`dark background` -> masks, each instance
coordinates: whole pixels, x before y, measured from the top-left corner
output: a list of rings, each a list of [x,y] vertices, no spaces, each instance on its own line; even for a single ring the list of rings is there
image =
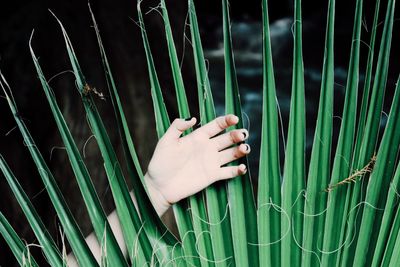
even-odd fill
[[[44,156],[48,162],[85,235],[91,231],[89,219],[85,210],[52,116],[39,83],[29,52],[28,42],[31,31],[35,29],[33,47],[47,78],[65,72],[52,79],[51,84],[72,132],[80,148],[85,147],[86,160],[97,189],[108,213],[114,208],[96,145],[86,124],[86,120],[71,73],[67,72],[70,68],[61,32],[55,20],[47,10],[52,10],[64,24],[69,34],[89,84],[106,94],[106,100],[98,99],[98,106],[117,150],[121,154],[110,102],[108,98],[99,52],[86,1],[79,0],[63,1],[26,1],[13,1],[0,9],[0,68],[11,86],[20,112]],[[91,2],[124,106],[142,166],[145,171],[156,142],[156,137],[146,63],[139,29],[131,19],[137,20],[136,1],[118,0],[113,1],[97,0]],[[257,178],[261,109],[261,0],[231,1],[235,53],[246,123],[251,133],[250,143],[253,151],[249,161],[255,183]],[[0,152],[6,159],[35,205],[52,235],[61,243],[58,232],[59,225],[40,178],[18,131],[13,129],[15,124],[5,100],[0,97]],[[303,1],[304,29],[304,50],[307,108],[307,152],[311,146],[319,94],[327,1]],[[278,93],[284,124],[286,130],[290,100],[292,37],[292,1],[270,1],[269,7]],[[220,1],[195,1],[204,45],[209,63],[210,77],[218,114],[223,114],[223,58],[220,53],[222,33]],[[335,68],[335,116],[341,115],[352,28],[355,1],[338,1],[336,13]],[[158,13],[153,11],[144,16],[153,54],[171,119],[177,116],[177,110],[162,22]],[[187,7],[187,0],[166,0],[168,7],[179,57],[184,56],[182,69],[193,114],[197,114],[196,84],[190,45],[183,37]],[[37,243],[17,203],[11,193],[4,179],[0,178],[0,209],[27,243]],[[391,97],[398,70],[398,40],[400,35],[397,21],[395,25],[387,98]],[[15,266],[15,261],[4,242],[0,237],[0,266]],[[365,26],[362,39],[368,43],[374,4],[367,1],[365,9]],[[158,5],[157,1],[144,0],[142,6],[144,13]],[[361,79],[365,66],[367,48],[362,44]],[[336,118],[334,136],[337,135],[340,118]],[[40,258],[40,251],[32,246],[33,253]],[[164,218],[170,224],[172,216],[168,215]],[[391,103],[386,100],[385,112]]]

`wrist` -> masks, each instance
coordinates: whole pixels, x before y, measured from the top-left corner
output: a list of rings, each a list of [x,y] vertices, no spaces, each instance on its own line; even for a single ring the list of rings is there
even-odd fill
[[[146,173],[144,177],[144,181],[145,181],[150,199],[158,215],[161,216],[166,212],[171,205],[166,199],[162,193],[157,187],[148,173]]]

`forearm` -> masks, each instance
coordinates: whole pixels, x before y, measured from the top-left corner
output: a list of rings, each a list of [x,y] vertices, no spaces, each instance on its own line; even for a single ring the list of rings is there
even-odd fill
[[[165,200],[159,192],[151,185],[151,181],[146,173],[145,178],[146,185],[148,189],[152,203],[158,215],[162,216],[170,206]],[[126,257],[127,255],[127,251],[123,236],[122,230],[116,210],[114,210],[107,218],[112,231],[121,250]],[[101,247],[94,232],[92,232],[85,240],[94,256],[99,263],[101,259]],[[72,267],[77,267],[79,266],[72,252],[67,256],[67,266]],[[136,200],[132,191],[130,194],[134,203],[136,204]]]
[[[125,245],[121,227],[116,210],[114,210],[107,218],[112,231],[121,250],[126,257],[127,254],[127,250]],[[94,232],[87,236],[85,240],[89,248],[93,254],[97,262],[100,263],[101,259],[101,246]],[[67,258],[67,267],[77,267],[79,266],[73,253],[70,253]]]

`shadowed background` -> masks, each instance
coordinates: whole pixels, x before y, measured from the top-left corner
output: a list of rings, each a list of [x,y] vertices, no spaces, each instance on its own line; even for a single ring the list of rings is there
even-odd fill
[[[99,52],[86,1],[32,1],[16,1],[0,9],[0,68],[12,87],[19,110],[43,155],[48,162],[84,234],[91,232],[90,222],[50,111],[42,90],[29,54],[28,42],[31,32],[34,28],[33,48],[51,85],[75,139],[81,149],[100,197],[108,213],[113,209],[112,201],[99,152],[87,126],[85,116],[70,68],[60,29],[48,10],[52,10],[64,24],[69,34],[89,84],[105,94],[105,100],[98,98],[97,103],[117,152],[122,156],[111,105],[106,86]],[[139,27],[133,22],[137,20],[136,0],[97,0],[91,2],[124,106],[141,163],[145,171],[156,143],[156,136],[146,62]],[[253,146],[250,161],[253,181],[256,185],[259,152],[260,132],[262,79],[261,66],[261,0],[247,0],[244,5],[242,1],[231,1],[231,10],[235,54],[245,122],[251,133],[249,143]],[[37,208],[50,232],[61,246],[58,222],[40,178],[18,131],[5,100],[0,97],[0,152],[6,159]],[[307,152],[311,148],[313,133],[317,111],[322,63],[327,1],[304,1],[303,7],[304,23],[304,51],[307,107]],[[270,1],[271,32],[275,64],[277,87],[284,129],[286,130],[290,104],[292,48],[292,1]],[[221,5],[220,1],[195,1],[202,38],[209,64],[209,73],[218,115],[224,114],[224,80],[222,38],[222,20]],[[338,1],[335,48],[336,79],[335,94],[335,116],[341,114],[354,11],[354,4],[349,1]],[[177,50],[182,62],[182,69],[192,114],[198,115],[195,76],[190,43],[183,37],[187,12],[187,0],[167,0]],[[171,120],[177,116],[175,96],[161,17],[155,10],[145,15],[146,27]],[[27,243],[37,243],[17,203],[12,195],[4,179],[0,175],[0,209]],[[398,52],[394,48],[386,98],[391,99],[398,68]],[[16,266],[16,262],[0,237],[0,266]],[[374,4],[366,3],[365,20],[363,40],[368,43]],[[145,12],[158,5],[157,1],[144,0],[142,8]],[[398,26],[395,22],[393,47],[399,44]],[[361,58],[361,73],[365,70],[366,55]],[[335,118],[335,136],[337,135],[340,118]],[[164,219],[171,226],[171,214],[167,214]],[[34,254],[40,258],[40,249],[32,248]],[[368,46],[362,46],[362,53],[366,54]],[[389,102],[384,106],[387,112]]]

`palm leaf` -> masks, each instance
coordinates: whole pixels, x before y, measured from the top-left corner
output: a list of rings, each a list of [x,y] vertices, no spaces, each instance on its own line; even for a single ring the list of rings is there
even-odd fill
[[[382,218],[382,213],[377,213],[377,208],[384,208],[387,202],[386,203],[388,190],[389,192],[392,175],[395,168],[395,164],[400,145],[400,132],[399,128],[400,118],[400,89],[398,84],[387,123],[376,158],[376,162],[370,177],[368,184],[365,200],[365,202],[369,204],[364,206],[360,228],[360,234],[357,241],[356,253],[354,257],[354,265],[359,266],[364,265],[368,257],[365,257],[365,251],[369,250],[373,251],[375,247],[376,238],[373,237],[372,229],[379,229]],[[398,80],[399,85],[400,80]]]
[[[161,237],[154,230],[164,234],[167,230],[155,211],[146,192],[146,186],[143,179],[143,175],[133,142],[125,115],[119,95],[105,51],[95,19],[91,9],[90,9],[95,30],[99,46],[105,74],[110,93],[110,94],[118,124],[118,129],[124,149],[125,160],[126,160],[128,172],[132,182],[134,194],[138,205],[140,214],[143,222],[149,222],[143,225],[145,230],[153,233],[149,234]],[[169,233],[170,242],[174,242],[170,235]]]
[[[387,80],[392,34],[395,1],[390,0],[388,3],[384,26],[376,69],[375,78],[372,89],[365,129],[362,142],[360,148],[360,153],[358,158],[353,160],[352,169],[359,170],[363,168],[370,161],[374,154],[378,137],[378,133],[385,89]],[[348,210],[352,212],[349,213],[348,225],[353,226],[360,223],[361,213],[358,217],[358,222],[356,224],[357,214],[363,211],[359,209],[360,198],[362,201],[366,186],[362,182],[353,184],[348,190],[352,191],[350,204]],[[353,260],[355,248],[355,241],[352,245],[345,247],[342,259],[342,263],[346,263],[350,264]],[[353,227],[348,227],[345,235],[353,239],[357,240],[359,231]]]
[[[325,51],[322,76],[320,98],[316,129],[315,131],[308,176],[304,210],[304,227],[302,249],[303,247],[302,265],[307,266],[315,266],[320,264],[321,253],[316,249],[321,247],[323,238],[320,233],[324,227],[325,213],[324,211],[327,203],[327,196],[323,191],[327,186],[329,180],[331,147],[332,141],[333,103],[334,75],[334,32],[335,10],[335,0],[329,0],[327,20]]]
[[[102,240],[103,234],[107,238],[106,243],[107,245],[106,252],[108,256],[107,259],[111,262],[117,263],[120,266],[127,266],[127,264],[108,223],[106,214],[103,209],[98,196],[96,192],[89,173],[87,169],[65,121],[59,108],[56,102],[55,97],[50,87],[45,78],[38,61],[31,46],[30,45],[31,55],[33,60],[40,80],[59,130],[69,158],[72,169],[74,173],[80,189],[96,235],[98,240]]]
[[[359,67],[360,41],[354,41],[351,48],[345,99],[341,126],[340,128],[339,137],[333,164],[332,176],[330,181],[331,185],[335,185],[349,175],[350,171],[349,163],[351,160],[353,152],[353,145],[355,124],[356,120],[357,96]],[[343,234],[345,230],[345,212],[342,207],[346,202],[346,188],[341,187],[337,187],[333,190],[329,190],[324,234],[323,239],[323,243],[322,266],[335,266],[339,258]],[[356,4],[355,16],[352,40],[360,40],[361,36],[362,10],[363,1],[358,0]],[[331,231],[339,225],[339,231]]]
[[[393,178],[390,182],[390,187],[388,190],[387,198],[385,207],[380,226],[379,233],[375,246],[371,246],[371,248],[374,248],[374,254],[372,258],[372,262],[371,266],[378,266],[381,261],[384,251],[387,246],[387,242],[392,224],[393,218],[395,215],[396,201],[397,203],[398,197],[397,193],[400,185],[400,163],[398,165],[396,173]],[[397,101],[396,97],[394,101],[393,101],[391,114],[395,114],[396,102]],[[399,81],[398,79],[396,91],[396,95],[400,89]],[[395,164],[392,162],[389,158],[390,164]],[[375,230],[379,227],[374,227]],[[381,199],[384,197],[382,194]],[[376,179],[376,175],[374,178]]]
[[[4,175],[13,193],[21,207],[31,227],[41,246],[48,262],[53,266],[64,266],[65,263],[59,250],[56,244],[48,232],[43,222],[24,191],[9,167],[2,156],[0,154],[0,168]],[[7,235],[6,241],[14,245],[10,246],[21,266],[22,256],[26,256],[26,247],[18,238],[2,214],[0,214],[1,224],[4,230],[0,231],[6,235]]]
[[[115,114],[128,172],[133,184],[133,195],[137,201],[137,209],[133,203],[119,162],[93,98],[100,94],[87,83],[67,33],[59,21],[76,81],[90,127],[97,140],[121,225],[125,243],[133,266],[291,266],[396,266],[400,258],[400,218],[397,193],[400,186],[400,165],[398,161],[400,142],[400,75],[382,139],[379,134],[382,123],[381,116],[387,80],[394,18],[395,0],[388,0],[387,8],[377,63],[373,74],[375,42],[378,24],[380,0],[376,0],[361,107],[357,105],[358,97],[361,33],[364,0],[356,0],[353,31],[344,105],[338,141],[331,170],[333,116],[335,0],[329,0],[328,5],[324,59],[318,113],[307,178],[305,171],[305,133],[306,127],[304,71],[302,47],[302,15],[301,0],[294,0],[294,39],[291,100],[287,140],[281,185],[277,102],[269,23],[268,0],[262,0],[263,52],[262,124],[257,205],[256,210],[250,173],[224,182],[218,182],[201,192],[173,206],[179,233],[180,241],[167,229],[156,213],[148,196],[143,174],[119,95],[93,13],[89,5],[108,87]],[[90,176],[56,101],[55,96],[45,78],[32,47],[31,52],[37,72],[59,130],[102,251],[100,266],[127,266],[127,262],[117,244],[92,183]],[[20,117],[7,82],[2,75],[0,82],[11,110],[53,203],[73,252],[82,266],[98,266],[75,222],[49,169],[39,152],[24,122]],[[188,10],[201,123],[203,125],[215,119],[216,115],[197,17],[193,0],[188,0]],[[64,259],[11,170],[0,155],[0,167],[35,233],[47,259],[53,266],[65,266]],[[224,48],[226,113],[236,114],[240,119],[238,125],[227,130],[243,128],[242,110],[234,56],[228,0],[222,0],[222,15]],[[144,22],[139,0],[137,6],[141,33],[145,52],[158,137],[162,137],[171,124],[164,100]],[[191,115],[165,0],[160,0],[160,5],[180,118],[189,118]],[[29,251],[0,212],[0,231],[20,264],[24,266],[37,266]],[[246,157],[230,164],[248,163]]]
[[[0,233],[4,238],[8,245],[18,262],[22,266],[37,267],[39,266],[36,262],[32,255],[29,254],[29,249],[23,242],[12,227],[3,214],[0,211]]]
[[[260,159],[258,185],[258,207],[257,216],[259,251],[259,266],[280,266],[280,244],[279,242],[281,234],[280,227],[280,215],[279,210],[275,208],[281,205],[280,182],[279,144],[278,123],[278,115],[276,101],[277,101],[273,62],[272,57],[270,31],[269,25],[268,0],[262,0],[263,16],[263,87],[262,128],[260,152]]]
[[[98,266],[86,243],[84,238],[66,203],[62,194],[50,170],[38,149],[25,124],[21,118],[16,107],[16,105],[12,97],[11,90],[3,75],[1,74],[0,86],[1,86],[5,95],[10,108],[25,143],[37,168],[54,207],[57,213],[64,230],[67,238],[77,259],[78,263],[87,266]]]
[[[229,207],[231,218],[232,238],[235,260],[235,264],[239,266],[257,266],[258,262],[258,247],[253,245],[258,243],[257,238],[257,221],[254,198],[249,172],[247,172],[243,177],[236,177],[228,181],[228,195]],[[234,59],[231,32],[231,25],[227,0],[222,0],[223,12],[223,27],[224,41],[225,63],[225,110],[226,114],[234,114],[239,117],[239,123],[233,127],[228,128],[228,130],[235,129],[239,129],[244,127],[236,70]],[[231,165],[236,165],[243,163],[248,166],[247,157],[231,163]],[[229,250],[230,246],[224,246]]]
[[[178,228],[182,241],[182,245],[189,265],[198,266],[200,265],[199,257],[196,248],[196,238],[193,226],[192,220],[197,220],[197,224],[201,223],[198,218],[192,215],[189,203],[197,204],[196,197],[190,197],[190,200],[181,200],[180,202],[173,206],[175,216]],[[177,102],[180,118],[189,118],[191,117],[183,80],[181,70],[178,59],[171,27],[167,8],[164,0],[161,0],[161,6],[164,24],[169,55]],[[189,129],[183,134],[189,133],[193,130]]]
[[[124,177],[121,168],[114,151],[104,125],[98,112],[91,94],[87,92],[87,83],[83,75],[68,36],[60,21],[57,19],[60,25],[64,38],[67,50],[75,76],[78,89],[81,95],[82,100],[86,113],[90,127],[95,137],[104,161],[104,165],[114,199],[118,216],[120,221],[125,242],[127,248],[130,256],[133,259],[137,248],[135,246],[136,240],[139,240],[139,248],[143,249],[146,261],[149,262],[153,259],[152,247],[148,244],[148,239],[146,235],[139,235],[143,223],[140,219],[132,200]]]
[[[221,264],[227,264],[227,252],[224,247],[224,238],[230,235],[229,222],[229,217],[225,216],[227,207],[227,194],[225,184],[220,181],[205,190],[207,201],[209,228],[211,240],[207,237],[201,244],[199,254],[203,255],[210,261],[214,260]],[[210,84],[207,71],[199,30],[194,2],[189,0],[189,15],[191,39],[193,50],[194,62],[196,73],[197,87],[200,115],[200,123],[203,125],[212,120],[216,117]],[[198,211],[203,221],[207,221],[203,210],[205,210],[202,203],[200,202]],[[204,226],[198,229],[204,229]],[[194,226],[196,231],[196,224]],[[193,213],[193,207],[191,205]]]
[[[282,195],[282,208],[283,212],[281,218],[281,233],[282,237],[281,244],[281,250],[286,256],[281,258],[281,267],[290,266],[292,262],[300,262],[301,250],[299,246],[301,245],[303,222],[303,217],[300,213],[303,211],[304,201],[302,194],[305,186],[305,108],[304,81],[304,73],[302,49],[302,28],[301,5],[301,0],[295,0],[294,31],[294,45],[293,66],[292,89],[292,96],[290,110],[288,135],[286,148],[283,174]]]

